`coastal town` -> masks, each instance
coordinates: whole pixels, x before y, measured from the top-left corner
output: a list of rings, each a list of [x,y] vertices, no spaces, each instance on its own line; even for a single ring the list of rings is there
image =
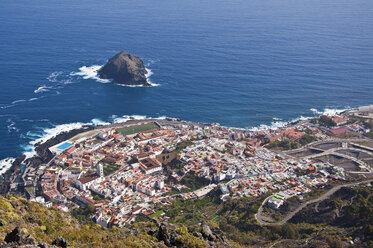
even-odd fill
[[[167,218],[166,214],[155,210],[171,204],[176,199],[193,199],[205,197],[212,191],[218,191],[222,202],[230,198],[269,196],[264,205],[276,211],[290,198],[297,198],[300,202],[313,190],[322,188],[330,184],[340,184],[372,175],[373,157],[373,142],[369,137],[373,120],[373,107],[363,108],[296,122],[276,130],[271,129],[254,131],[222,127],[214,124],[200,124],[171,119],[155,120],[149,119],[99,127],[78,134],[49,148],[53,156],[51,160],[37,168],[27,167],[22,177],[24,190],[29,198],[46,206],[66,211],[88,207],[92,214],[91,219],[102,226],[109,227],[115,226],[122,227],[135,221],[138,216]]]

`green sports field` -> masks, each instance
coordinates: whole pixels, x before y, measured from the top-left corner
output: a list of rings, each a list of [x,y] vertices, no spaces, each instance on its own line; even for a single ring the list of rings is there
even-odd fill
[[[120,133],[124,136],[133,134],[141,132],[149,131],[152,130],[159,129],[159,126],[156,124],[152,122],[153,123],[141,124],[143,125],[130,126],[116,129],[116,131]]]

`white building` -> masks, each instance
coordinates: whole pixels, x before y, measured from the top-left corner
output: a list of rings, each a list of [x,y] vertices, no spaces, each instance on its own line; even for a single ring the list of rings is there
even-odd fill
[[[104,174],[103,167],[102,163],[98,163],[97,166],[97,173],[100,177],[104,177]]]
[[[101,177],[96,174],[93,174],[89,175],[85,175],[77,180],[75,182],[75,186],[80,190],[85,190],[89,189],[92,185],[102,182],[104,179],[104,177]]]
[[[148,175],[157,172],[162,171],[162,165],[157,159],[149,158],[144,158],[146,159],[139,160],[140,168],[140,169],[144,171],[144,173]]]

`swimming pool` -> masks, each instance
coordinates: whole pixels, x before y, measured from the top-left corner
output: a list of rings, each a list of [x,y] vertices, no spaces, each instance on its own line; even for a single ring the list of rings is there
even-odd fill
[[[66,142],[62,144],[57,147],[57,149],[62,150],[64,150],[72,146],[74,144],[67,142]]]

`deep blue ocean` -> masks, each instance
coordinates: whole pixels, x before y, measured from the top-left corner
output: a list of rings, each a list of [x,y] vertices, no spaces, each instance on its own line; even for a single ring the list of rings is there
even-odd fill
[[[30,149],[29,142],[45,134],[45,130],[65,123],[111,121],[124,115],[167,116],[202,122],[216,122],[226,126],[250,128],[279,121],[289,121],[301,117],[309,117],[328,109],[344,109],[373,103],[373,1],[369,0],[214,0],[187,0],[183,1],[167,0],[108,1],[86,0],[33,0],[0,0],[0,159],[14,157]],[[152,73],[150,81],[160,86],[145,88],[134,88],[118,86],[112,83],[103,83],[83,74],[80,68],[88,70],[95,65],[103,65],[106,60],[121,50],[125,50],[142,58]]]

